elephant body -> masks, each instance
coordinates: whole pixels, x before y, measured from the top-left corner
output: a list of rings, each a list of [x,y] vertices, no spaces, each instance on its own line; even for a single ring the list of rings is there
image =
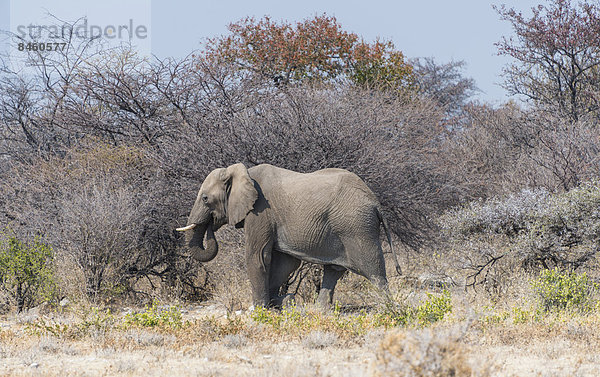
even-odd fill
[[[330,304],[336,283],[346,270],[362,275],[382,289],[387,289],[387,283],[384,259],[379,237],[380,223],[384,225],[389,242],[391,238],[381,213],[379,203],[375,195],[359,177],[349,171],[341,169],[325,169],[310,173],[300,173],[264,164],[247,169],[241,164],[235,164],[226,169],[218,169],[209,174],[203,184],[188,220],[188,226],[180,229],[194,232],[187,237],[190,248],[196,247],[200,232],[206,227],[207,243],[215,238],[211,234],[228,220],[229,224],[245,228],[247,269],[252,287],[254,304],[265,306],[279,303],[282,299],[278,295],[279,289],[302,261],[324,265],[323,283],[317,300],[323,305]],[[207,251],[197,250],[197,255]]]

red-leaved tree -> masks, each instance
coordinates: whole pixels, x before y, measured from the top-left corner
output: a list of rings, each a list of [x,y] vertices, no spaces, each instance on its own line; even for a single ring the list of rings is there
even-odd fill
[[[347,78],[356,85],[397,90],[410,87],[413,81],[412,74],[412,67],[390,41],[378,41],[367,43],[353,33],[344,31],[335,18],[323,15],[292,24],[285,22],[277,23],[267,16],[261,19],[247,18],[229,25],[230,34],[209,40],[202,58],[227,63],[232,63],[239,69],[268,79],[278,85],[309,81],[316,82],[325,82],[337,79]]]

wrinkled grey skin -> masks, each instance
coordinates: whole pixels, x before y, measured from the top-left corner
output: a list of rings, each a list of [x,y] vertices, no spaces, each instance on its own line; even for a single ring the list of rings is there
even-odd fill
[[[299,173],[265,164],[247,169],[242,163],[212,171],[203,182],[185,228],[177,229],[185,232],[187,245],[193,257],[202,262],[210,261],[217,255],[218,245],[213,233],[226,223],[245,228],[247,269],[252,288],[254,304],[263,306],[280,305],[283,298],[278,296],[279,288],[298,267],[302,261],[323,264],[324,272],[318,303],[324,306],[331,304],[334,289],[339,278],[348,270],[364,276],[381,289],[387,290],[387,281],[383,254],[379,239],[380,223],[383,223],[391,247],[391,237],[380,211],[378,201],[373,193],[359,177],[343,169],[326,169],[306,174]],[[395,253],[396,270],[400,273]],[[206,236],[206,248],[202,243]]]

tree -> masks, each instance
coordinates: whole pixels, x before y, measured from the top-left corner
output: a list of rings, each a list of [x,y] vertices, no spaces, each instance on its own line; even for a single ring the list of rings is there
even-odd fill
[[[495,8],[503,20],[510,22],[516,37],[504,37],[497,45],[499,54],[513,57],[516,61],[504,69],[505,80],[504,87],[512,94],[522,95],[538,106],[560,111],[576,121],[583,115],[598,111],[600,103],[597,94],[600,90],[599,70],[600,58],[600,6],[583,2],[574,7],[570,0],[551,0],[548,6],[540,5],[532,10],[533,14],[529,19],[516,9],[501,6]]]
[[[31,307],[38,299],[52,293],[54,288],[54,283],[52,267],[53,253],[51,248],[43,243],[37,238],[32,242],[23,242],[14,236],[3,234],[0,240],[0,285],[15,301],[19,313],[26,307]]]
[[[413,68],[418,92],[432,99],[446,109],[447,115],[454,116],[459,114],[467,103],[469,98],[479,91],[473,79],[463,75],[462,71],[467,64],[463,61],[451,61],[447,63],[438,63],[432,58],[419,58],[411,61]]]
[[[267,78],[277,85],[309,81],[323,82],[345,77],[355,84],[362,86],[373,86],[378,85],[395,89],[409,87],[412,82],[412,67],[405,61],[402,53],[396,49],[391,41],[377,41],[370,44],[360,39],[358,35],[343,30],[335,18],[323,15],[299,22],[294,25],[286,22],[277,23],[266,17],[258,21],[253,18],[247,18],[229,25],[230,35],[209,40],[203,58],[214,61],[233,63],[239,70],[249,72]]]
[[[364,88],[375,88],[396,91],[414,87],[414,82],[413,67],[408,63],[404,61],[404,55],[399,51],[395,50],[394,44],[390,41],[377,41],[372,44],[361,42],[355,46],[350,62],[349,77],[354,84]]]

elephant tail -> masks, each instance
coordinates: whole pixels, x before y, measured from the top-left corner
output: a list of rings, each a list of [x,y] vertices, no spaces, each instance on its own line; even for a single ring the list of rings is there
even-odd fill
[[[386,220],[382,214],[381,210],[378,206],[376,210],[380,223],[381,222],[386,233],[387,238],[390,248],[396,267],[396,272],[400,275],[402,275],[402,271],[398,261],[398,258],[395,251],[393,247],[391,234]]]

